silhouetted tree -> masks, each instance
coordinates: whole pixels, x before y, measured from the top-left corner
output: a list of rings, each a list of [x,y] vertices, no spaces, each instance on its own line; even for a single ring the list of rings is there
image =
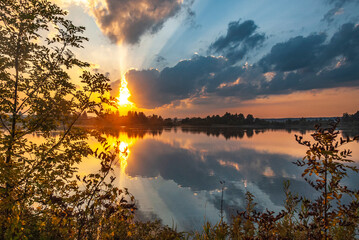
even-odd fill
[[[110,150],[105,140],[99,135],[94,135],[102,144],[103,149],[94,151],[90,147],[87,142],[88,133],[84,130],[73,127],[76,121],[87,112],[102,115],[105,106],[114,104],[114,99],[103,97],[110,89],[108,78],[101,74],[84,71],[80,78],[81,82],[80,86],[72,82],[67,70],[76,67],[84,70],[89,64],[76,58],[71,49],[80,48],[82,43],[87,40],[82,34],[85,28],[76,26],[70,21],[65,19],[66,12],[47,0],[0,0],[0,123],[3,129],[0,134],[0,239],[7,239],[77,239],[101,237],[103,231],[111,233],[114,227],[108,224],[113,218],[122,219],[131,215],[126,212],[134,206],[123,197],[129,193],[121,191],[112,185],[115,178],[108,176],[119,152],[117,148]],[[95,174],[90,174],[82,178],[75,179],[77,169],[76,165],[85,157],[91,155],[101,160],[101,170]],[[41,136],[42,142],[33,142],[26,137],[35,133]],[[48,34],[52,27],[52,35]]]

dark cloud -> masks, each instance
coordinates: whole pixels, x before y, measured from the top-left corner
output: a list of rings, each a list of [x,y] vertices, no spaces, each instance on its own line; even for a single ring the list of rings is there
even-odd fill
[[[268,55],[261,59],[259,63],[260,65],[265,67],[265,71],[268,68],[272,68],[272,70],[281,71],[291,71],[302,68],[306,67],[310,67],[316,59],[318,54],[322,52],[323,45],[322,45],[326,38],[324,34],[315,34],[307,37],[299,36],[292,38],[286,42],[277,44],[272,47],[271,51]]]
[[[167,93],[161,93],[158,88],[159,84],[159,78],[160,72],[154,68],[149,70],[143,70],[139,71],[135,70],[131,70],[126,73],[126,78],[128,82],[128,86],[132,94],[130,99],[135,102],[137,106],[147,108],[152,108],[163,105],[170,102],[170,100],[166,102],[161,101],[162,95]]]
[[[206,57],[195,55],[191,60],[183,60],[173,67],[166,67],[160,72],[154,69],[150,70],[143,70],[139,71],[135,70],[131,70],[126,73],[126,78],[133,97],[132,100],[140,106],[147,108],[152,108],[171,103],[173,101],[187,98],[200,92],[202,87],[206,84],[207,80],[211,77],[211,73],[220,71],[227,63],[225,59],[210,56]]]
[[[358,61],[359,55],[359,29],[358,25],[354,25],[353,23],[348,23],[341,26],[339,31],[334,34],[326,48],[324,54],[323,58],[328,58],[332,59],[338,56],[343,56],[349,64]]]
[[[117,80],[112,82],[111,81],[110,87],[111,85],[111,89],[112,89],[110,93],[111,93],[111,96],[115,96],[115,97],[119,96],[119,91],[121,84],[121,80]]]
[[[172,17],[179,13],[182,8],[182,1],[178,0],[104,0],[104,3],[95,5],[92,6],[92,11],[101,30],[114,42],[124,42],[132,44],[138,43],[143,35],[147,33],[150,34],[154,34],[160,30],[167,19]],[[185,9],[189,8],[188,3]],[[195,14],[192,11],[191,14]]]
[[[335,16],[340,14],[344,11],[343,8],[346,4],[352,3],[357,4],[359,3],[359,1],[355,0],[326,0],[326,2],[333,6],[324,16],[322,20],[323,21],[327,22],[329,24],[333,22]]]
[[[325,38],[324,35],[312,35],[305,38],[301,36],[291,39],[285,43],[281,43],[276,45],[272,48],[271,52],[259,61],[259,65],[263,67],[265,71],[274,71],[276,75],[266,86],[266,89],[261,89],[262,94],[273,94],[277,93],[290,92],[294,90],[303,90],[327,88],[346,86],[359,86],[359,27],[351,23],[345,24],[333,35],[328,43],[324,42]]]
[[[155,56],[152,63],[154,65],[151,65],[156,67],[157,68],[161,68],[159,69],[163,68],[168,65],[168,62],[166,58],[160,55],[155,55]]]
[[[265,95],[282,94],[286,94],[295,91],[340,87],[359,86],[359,27],[351,23],[348,23],[343,25],[331,38],[327,43],[325,34],[313,34],[307,37],[300,36],[292,38],[285,42],[274,45],[269,53],[253,66],[248,67],[245,71],[238,75],[241,81],[234,85],[225,87],[218,89],[212,89],[215,94],[221,96],[236,96],[243,99],[247,99]],[[265,77],[266,73],[273,76],[269,79]]]
[[[325,43],[326,35],[322,34],[314,34],[307,37],[299,36],[291,39],[286,42],[277,44],[273,46],[270,53],[265,56],[259,61],[259,65],[264,68],[265,71],[278,71],[282,72],[295,70],[314,71],[327,70],[333,68],[338,68],[345,65],[352,64],[356,64],[359,56],[359,27],[354,25],[353,23],[342,24],[340,29],[335,33],[327,43]],[[338,66],[339,60],[342,60],[339,65]],[[334,64],[336,66],[330,66]]]
[[[242,66],[235,64],[228,58],[212,56],[207,57],[196,55],[191,59],[180,62],[173,67],[167,67],[161,71],[155,70],[129,71],[126,76],[130,89],[133,94],[133,101],[142,107],[149,108],[157,107],[180,100],[191,98],[195,104],[197,98],[201,102],[203,96],[218,97],[218,99],[233,98],[241,100],[276,94],[286,94],[296,91],[341,87],[359,87],[359,27],[350,22],[341,26],[339,30],[329,38],[324,34],[312,34],[308,36],[298,36],[273,46],[270,52],[255,64]],[[230,34],[225,37],[219,39],[210,47],[219,51],[227,49],[226,45],[235,45],[235,39],[245,39],[245,37],[235,38]],[[247,26],[249,35],[256,29]]]
[[[158,55],[156,55],[155,62],[158,63],[167,62],[166,58],[162,56]]]
[[[186,17],[185,21],[193,28],[198,28],[201,26],[197,24],[195,20],[196,16],[196,13],[192,10],[192,6],[195,0],[189,0],[183,4],[183,8],[186,12],[187,17]]]
[[[237,21],[229,23],[226,35],[219,37],[216,41],[211,44],[209,48],[209,52],[217,53],[218,54],[222,54],[232,62],[236,62],[244,57],[249,50],[254,48],[263,43],[265,39],[265,34],[260,34],[255,32],[258,27],[252,20],[248,20],[243,22]]]

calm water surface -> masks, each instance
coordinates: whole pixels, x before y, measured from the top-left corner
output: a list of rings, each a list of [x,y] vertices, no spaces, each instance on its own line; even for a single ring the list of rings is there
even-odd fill
[[[189,129],[175,128],[163,130],[143,130],[135,129],[116,131],[106,134],[110,141],[119,140],[127,144],[129,153],[127,157],[121,157],[115,168],[118,187],[127,187],[135,197],[139,208],[138,215],[143,219],[161,219],[164,224],[175,226],[180,230],[187,230],[200,229],[204,221],[218,222],[220,218],[221,181],[225,181],[224,200],[224,213],[227,220],[238,210],[244,210],[244,196],[247,190],[255,195],[258,209],[268,209],[278,211],[282,209],[284,197],[283,188],[283,182],[289,178],[292,191],[308,197],[313,197],[313,191],[305,181],[300,177],[302,170],[291,162],[304,157],[306,148],[296,143],[294,134],[303,135],[305,139],[311,140],[310,131],[260,130],[210,129]],[[99,167],[99,162],[95,159],[88,159],[79,165],[80,173],[88,173],[96,171]],[[346,145],[353,151],[352,158],[359,166],[359,142]],[[356,188],[359,181],[359,176],[351,175],[345,182],[350,186]]]

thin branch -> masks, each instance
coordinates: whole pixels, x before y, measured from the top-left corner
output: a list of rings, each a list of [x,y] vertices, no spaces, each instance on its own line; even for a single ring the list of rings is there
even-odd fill
[[[91,191],[92,191],[90,197],[87,202],[87,204],[85,209],[85,215],[87,221],[88,215],[86,213],[88,210],[90,206],[90,204],[95,195],[95,194],[98,190],[100,186],[104,181],[108,175],[112,168],[113,160],[115,159],[112,159],[110,163],[109,167],[105,173],[103,175],[100,181],[93,187]],[[82,229],[84,226],[86,221],[82,221],[80,227],[79,225],[78,236],[77,240],[81,239],[81,233]]]
[[[58,55],[58,57],[54,63],[51,67],[53,69],[60,66],[56,66],[58,65],[60,60],[60,56],[62,56],[68,45],[65,41],[64,44],[61,49]],[[39,86],[33,90],[23,102],[22,102],[17,110],[17,112],[21,110],[22,106],[27,102],[29,98],[31,98],[33,94],[39,90],[42,85],[40,84],[39,85]],[[51,71],[47,74],[46,74],[40,83],[42,83],[51,75]],[[64,35],[64,33],[61,34]]]
[[[67,130],[57,143],[50,148],[49,150],[42,154],[41,158],[37,163],[37,164],[32,167],[29,171],[25,173],[23,178],[18,181],[18,184],[20,184],[34,171],[38,168],[43,161],[45,161],[45,156],[50,152],[57,148],[62,142],[69,133],[75,123],[86,109],[89,103],[90,98],[93,92],[91,92],[88,97],[87,102],[83,107],[80,112],[74,120],[70,125]]]
[[[58,147],[62,142],[65,138],[70,132],[73,126],[77,121],[85,110],[86,109],[89,102],[89,100],[92,94],[92,92],[91,92],[88,98],[88,100],[84,107],[82,108],[80,112],[75,119],[70,125],[64,134],[55,145],[46,152],[47,153],[42,155],[44,156],[46,155],[50,152]]]
[[[9,134],[11,134],[10,129],[7,127],[2,118],[0,114],[0,120],[2,124],[3,127],[7,130]]]

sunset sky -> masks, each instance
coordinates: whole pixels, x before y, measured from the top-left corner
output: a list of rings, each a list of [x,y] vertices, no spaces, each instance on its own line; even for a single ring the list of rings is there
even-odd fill
[[[96,71],[108,74],[112,82],[113,94],[118,96],[121,79],[126,79],[131,101],[136,105],[137,109],[149,114],[153,113],[168,117],[204,116],[208,115],[240,112],[264,118],[297,117],[340,116],[344,112],[355,113],[359,108],[359,0],[303,0],[299,1],[277,0],[228,0],[224,1],[210,0],[53,0],[69,11],[69,17],[75,24],[87,27],[85,34],[90,39],[81,50],[76,50],[76,54],[81,58],[90,62]]]

